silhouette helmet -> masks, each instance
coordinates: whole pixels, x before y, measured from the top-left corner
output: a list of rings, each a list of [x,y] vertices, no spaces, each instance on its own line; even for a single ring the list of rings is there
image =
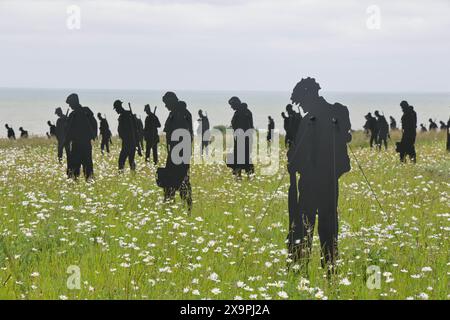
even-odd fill
[[[67,97],[66,102],[67,104],[72,105],[79,105],[79,98],[77,94],[73,93],[74,94],[71,94]]]
[[[113,104],[113,108],[116,109],[122,107],[123,102],[120,100],[116,100]]]
[[[236,105],[240,105],[241,104],[241,100],[238,97],[234,96],[233,97],[229,99],[228,103],[232,106]]]
[[[178,98],[174,92],[170,92],[170,91],[165,93],[162,99],[165,104],[166,102],[166,104],[174,101],[178,101]]]
[[[296,104],[300,104],[303,99],[309,92],[313,92],[317,94],[318,92],[321,88],[314,78],[309,77],[301,80],[295,87],[291,96],[291,101]]]

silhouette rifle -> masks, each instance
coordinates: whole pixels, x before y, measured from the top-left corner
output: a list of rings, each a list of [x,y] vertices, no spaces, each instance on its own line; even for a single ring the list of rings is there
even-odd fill
[[[131,123],[132,133],[132,137],[137,146],[137,151],[139,156],[142,157],[142,152],[141,148],[140,143],[137,139],[136,134],[136,120],[134,126],[132,122]],[[130,102],[128,103],[129,109],[134,122],[134,119],[137,119],[137,117],[135,117],[135,115],[132,110],[131,104]],[[131,118],[130,121],[132,121]]]

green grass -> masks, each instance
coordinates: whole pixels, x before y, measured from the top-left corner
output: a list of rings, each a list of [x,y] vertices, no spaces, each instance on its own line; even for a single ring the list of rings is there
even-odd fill
[[[235,181],[224,164],[207,165],[195,164],[191,169],[194,205],[192,215],[188,215],[178,197],[176,203],[163,204],[162,191],[155,184],[156,168],[138,159],[137,174],[117,172],[118,142],[114,143],[111,156],[102,156],[95,145],[95,181],[91,183],[67,181],[63,167],[57,163],[54,141],[36,138],[13,142],[0,139],[0,299],[235,299],[323,299],[402,299],[411,298],[448,299],[450,190],[450,156],[445,150],[444,134],[418,135],[418,164],[400,164],[391,144],[388,151],[377,152],[368,148],[366,139],[361,132],[354,134],[352,147],[383,207],[382,212],[364,180],[352,157],[352,171],[341,178],[339,208],[340,222],[339,259],[338,275],[329,281],[321,268],[318,241],[316,236],[313,256],[307,273],[288,272],[286,268],[287,251],[285,242],[288,222],[287,203],[288,177],[284,174],[285,162],[283,150],[280,171],[274,176],[257,175],[253,180]],[[367,266],[376,265],[381,269],[381,289],[367,289]],[[81,288],[73,290],[67,288],[69,266],[80,267]],[[281,178],[283,183],[276,192]]]

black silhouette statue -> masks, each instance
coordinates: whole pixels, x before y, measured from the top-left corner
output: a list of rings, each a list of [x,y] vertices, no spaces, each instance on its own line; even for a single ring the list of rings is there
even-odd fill
[[[231,108],[235,111],[231,121],[231,125],[234,132],[234,144],[233,155],[227,159],[227,165],[232,169],[234,177],[240,179],[242,170],[246,172],[248,176],[254,173],[254,166],[252,162],[252,141],[253,143],[252,129],[254,129],[253,122],[253,116],[246,103],[242,103],[238,97],[233,97],[228,101]]]
[[[318,230],[322,251],[323,260],[322,261],[323,266],[335,266],[337,254],[338,224],[337,208],[338,202],[338,178],[350,170],[350,163],[347,151],[347,145],[351,140],[351,127],[348,108],[338,103],[331,104],[319,95],[320,86],[312,77],[301,80],[294,88],[291,99],[294,104],[300,105],[306,114],[300,124],[293,146],[288,153],[288,169],[290,173],[301,173],[298,185],[299,196],[297,204],[289,206],[289,228],[288,241],[289,251],[294,261],[298,261],[305,258],[307,262],[311,251],[316,215],[318,215]]]
[[[97,117],[99,121],[100,125],[99,126],[99,132],[101,136],[101,147],[100,145],[101,153],[104,154],[105,149],[109,155],[110,151],[110,145],[112,142],[112,133],[110,129],[109,124],[106,118],[107,117],[102,117],[101,113],[97,113]]]
[[[88,107],[84,107],[80,104],[78,95],[74,93],[69,95],[66,102],[73,111],[69,114],[66,136],[62,144],[64,145],[67,143],[70,147],[69,154],[70,158],[68,162],[69,166],[68,175],[72,178],[76,179],[80,176],[81,166],[83,167],[83,173],[87,181],[93,178],[94,171],[92,157],[92,148],[91,141],[96,139],[97,135],[97,122],[92,111]]]
[[[55,134],[57,141],[57,152],[58,162],[62,163],[63,156],[63,152],[65,149],[67,162],[68,162],[70,157],[69,158],[70,146],[66,140],[66,136],[69,122],[68,116],[63,113],[61,108],[55,108],[55,113],[58,117],[55,128],[56,126]],[[67,169],[69,168],[69,164],[67,163]]]
[[[378,135],[379,131],[377,123],[377,119],[369,112],[365,117],[366,121],[364,128],[366,132],[366,133],[370,135],[370,148],[374,148],[373,147],[374,144],[378,144]]]
[[[385,117],[385,116],[380,114],[379,111],[375,111],[374,115],[375,113],[377,123],[376,125],[378,129],[377,146],[380,151],[383,144],[384,144],[386,151],[388,147],[388,143],[387,140],[389,136],[389,126]]]
[[[23,139],[25,139],[29,137],[28,131],[24,130],[23,127],[20,127],[19,130],[21,133],[20,137]]]
[[[56,126],[53,124],[52,124],[50,120],[47,123],[49,127],[49,134],[48,136],[49,138],[56,137]]]
[[[272,135],[275,128],[275,124],[274,119],[270,116],[268,116],[268,130],[266,139],[269,144],[272,142]]]
[[[122,141],[122,145],[121,150],[119,156],[118,167],[121,172],[124,168],[126,160],[128,159],[131,171],[135,171],[136,167],[135,158],[137,148],[139,148],[138,131],[137,126],[136,119],[132,112],[123,108],[123,102],[117,99],[113,104],[114,110],[119,114],[118,123],[118,132],[119,136]]]
[[[397,143],[397,147],[396,151],[400,154],[400,158],[401,162],[405,162],[408,155],[411,161],[416,162],[416,155],[415,144],[417,132],[417,115],[413,107],[409,105],[407,101],[401,101],[400,105],[402,109],[403,113],[401,120],[403,134],[400,142]]]
[[[144,106],[144,110],[147,115],[145,120],[144,135],[146,146],[145,158],[146,162],[150,162],[150,153],[152,153],[153,159],[153,163],[156,165],[158,162],[158,144],[160,141],[158,130],[161,126],[161,124],[156,114],[156,106],[153,112],[151,110],[148,104]]]
[[[208,146],[210,143],[210,123],[207,114],[204,114],[202,109],[201,111],[201,108],[198,112],[198,116],[199,116],[198,120],[197,120],[199,124],[197,133],[199,136],[201,140],[201,154],[203,155],[204,152],[208,153]]]
[[[436,131],[438,128],[438,126],[435,121],[433,121],[430,117],[429,122],[429,131]]]
[[[428,132],[428,130],[422,122],[420,125],[420,132],[424,133]]]
[[[397,123],[394,117],[390,116],[390,129],[391,131],[395,131],[399,128],[397,128]]]
[[[11,140],[16,140],[15,132],[14,132],[13,128],[9,127],[9,125],[7,124],[5,124],[5,127],[7,131],[7,138]]]
[[[443,121],[438,122],[440,123],[440,130],[442,131],[446,131],[447,129],[447,124]]]
[[[187,110],[187,106],[184,101],[180,101],[174,92],[166,92],[162,99],[166,107],[170,111],[164,126],[164,131],[166,134],[168,156],[166,162],[166,168],[158,168],[157,184],[164,189],[164,201],[170,201],[174,200],[177,189],[181,198],[187,205],[189,212],[192,208],[192,190],[189,177],[190,161],[192,150],[193,131],[192,122],[192,114]],[[179,132],[190,137],[183,136],[180,138],[174,134],[179,134]],[[179,144],[186,147],[181,149],[177,148]]]

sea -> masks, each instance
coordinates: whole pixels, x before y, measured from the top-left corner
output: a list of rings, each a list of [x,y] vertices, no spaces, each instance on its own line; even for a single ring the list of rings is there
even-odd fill
[[[156,114],[163,124],[168,114],[162,101],[164,91],[152,90],[100,90],[86,89],[82,90],[64,89],[0,88],[0,138],[4,138],[6,134],[4,127],[6,123],[13,127],[18,135],[18,128],[23,127],[30,135],[43,136],[48,132],[47,120],[55,124],[56,118],[54,112],[57,107],[61,107],[66,113],[68,106],[65,102],[67,96],[74,92],[78,93],[81,105],[90,107],[95,114],[99,112],[106,116],[115,135],[116,134],[118,116],[113,109],[113,102],[117,99],[122,100],[127,108],[129,102],[134,113],[145,120],[144,105],[149,104],[153,110],[157,106]],[[399,105],[402,100],[408,101],[415,109],[418,115],[418,124],[423,123],[428,127],[428,119],[447,122],[450,115],[450,93],[398,93],[330,92],[321,92],[322,96],[330,103],[338,102],[347,106],[349,110],[353,130],[361,130],[365,121],[364,116],[369,112],[380,111],[389,120],[389,116],[393,116],[400,126],[401,110]],[[212,127],[220,125],[230,125],[233,112],[227,102],[231,96],[238,96],[242,101],[247,103],[253,114],[255,127],[259,129],[266,129],[268,121],[267,116],[272,116],[275,121],[275,127],[283,133],[283,124],[281,113],[290,101],[290,92],[274,91],[176,91],[177,97],[186,102],[195,120],[198,110],[202,109],[208,116]]]

